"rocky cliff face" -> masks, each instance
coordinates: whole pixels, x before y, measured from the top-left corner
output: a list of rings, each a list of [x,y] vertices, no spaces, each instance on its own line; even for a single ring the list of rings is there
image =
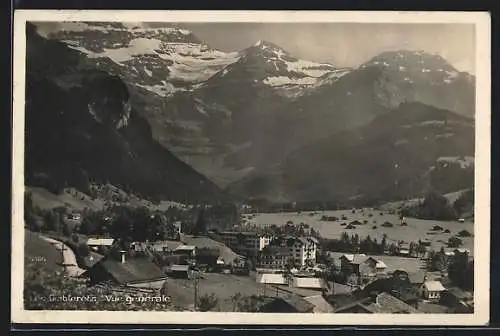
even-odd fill
[[[57,42],[43,39],[29,26],[27,33],[27,40],[26,137],[26,184],[44,186],[56,192],[69,185],[85,191],[91,183],[110,183],[142,196],[187,202],[213,202],[224,198],[222,191],[215,185],[153,140],[151,129],[147,121],[138,113],[130,99],[130,94],[126,85],[119,77],[97,70],[83,60],[78,53]],[[57,63],[48,62],[50,67],[43,65],[49,59],[57,59]]]

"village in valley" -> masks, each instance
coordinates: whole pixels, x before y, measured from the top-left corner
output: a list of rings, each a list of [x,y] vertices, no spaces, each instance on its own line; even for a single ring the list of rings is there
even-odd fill
[[[28,195],[26,243],[29,276],[30,267],[37,263],[33,257],[39,247],[56,249],[59,259],[55,278],[73,281],[82,292],[107,293],[123,303],[121,308],[111,302],[100,302],[100,310],[150,310],[324,313],[473,313],[473,253],[471,233],[465,229],[472,227],[471,219],[450,221],[425,221],[403,216],[404,211],[387,208],[357,208],[332,211],[318,210],[290,210],[277,213],[257,213],[251,205],[169,207],[166,211],[138,207],[112,206],[102,211],[78,211],[63,207],[45,210],[33,205]],[[24,295],[31,309],[55,309],[65,303],[64,309],[82,309],[76,302],[54,299],[54,307],[34,304],[33,295],[55,296],[34,291]],[[429,222],[427,233],[410,241],[414,231],[426,227],[424,222]],[[124,297],[147,297],[133,307]],[[57,295],[66,295],[58,281]],[[217,229],[222,221],[226,221],[225,230]],[[47,263],[46,257],[38,266],[43,268]],[[83,309],[98,309],[88,303]],[[78,289],[67,288],[69,296]]]

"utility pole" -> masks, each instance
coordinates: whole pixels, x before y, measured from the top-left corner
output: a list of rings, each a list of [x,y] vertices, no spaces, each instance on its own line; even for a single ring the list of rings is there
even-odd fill
[[[64,254],[65,247],[63,242],[61,242],[61,252],[62,264],[64,269],[64,273],[67,273],[67,265],[65,261]]]
[[[194,309],[196,312],[197,308],[198,292],[198,288],[199,280],[197,275],[195,272],[194,277]]]

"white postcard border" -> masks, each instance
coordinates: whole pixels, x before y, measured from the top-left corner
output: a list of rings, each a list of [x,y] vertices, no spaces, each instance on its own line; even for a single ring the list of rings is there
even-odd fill
[[[218,324],[335,325],[483,325],[489,322],[490,226],[490,178],[491,90],[490,17],[488,12],[418,12],[288,11],[166,11],[20,10],[15,12],[14,21],[13,133],[12,216],[11,319],[12,323],[66,323],[175,324]],[[151,312],[61,311],[28,311],[23,309],[24,259],[24,227],[23,223],[24,181],[24,124],[26,37],[25,27],[28,21],[111,21],[134,22],[319,22],[386,23],[451,23],[474,24],[476,29],[476,94],[475,213],[474,245],[475,265],[475,289],[474,294],[475,310],[473,314],[274,314],[198,312]]]

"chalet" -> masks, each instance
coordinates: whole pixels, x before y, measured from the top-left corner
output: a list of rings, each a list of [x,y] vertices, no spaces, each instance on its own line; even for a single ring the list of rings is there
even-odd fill
[[[359,265],[365,261],[366,261],[368,257],[364,254],[342,254],[344,255],[340,256],[341,270],[343,273],[348,274],[354,273],[355,274],[359,274]]]
[[[363,278],[374,278],[385,274],[387,269],[387,265],[382,261],[373,257],[362,254],[345,254],[340,257],[341,263],[341,271],[345,273],[353,273]]]
[[[145,284],[166,279],[166,276],[159,267],[147,258],[130,258],[126,259],[124,251],[122,253],[122,261],[117,261],[110,258],[105,258],[86,271],[83,276],[90,278],[91,283],[95,284],[103,282],[110,282],[122,285],[132,285]]]
[[[447,289],[438,281],[426,281],[422,284],[421,289],[422,297],[427,300],[435,302],[439,302],[441,297],[441,294]]]
[[[384,262],[373,257],[369,257],[358,265],[359,271],[359,276],[366,279],[370,279],[378,277],[385,274],[387,266]]]

